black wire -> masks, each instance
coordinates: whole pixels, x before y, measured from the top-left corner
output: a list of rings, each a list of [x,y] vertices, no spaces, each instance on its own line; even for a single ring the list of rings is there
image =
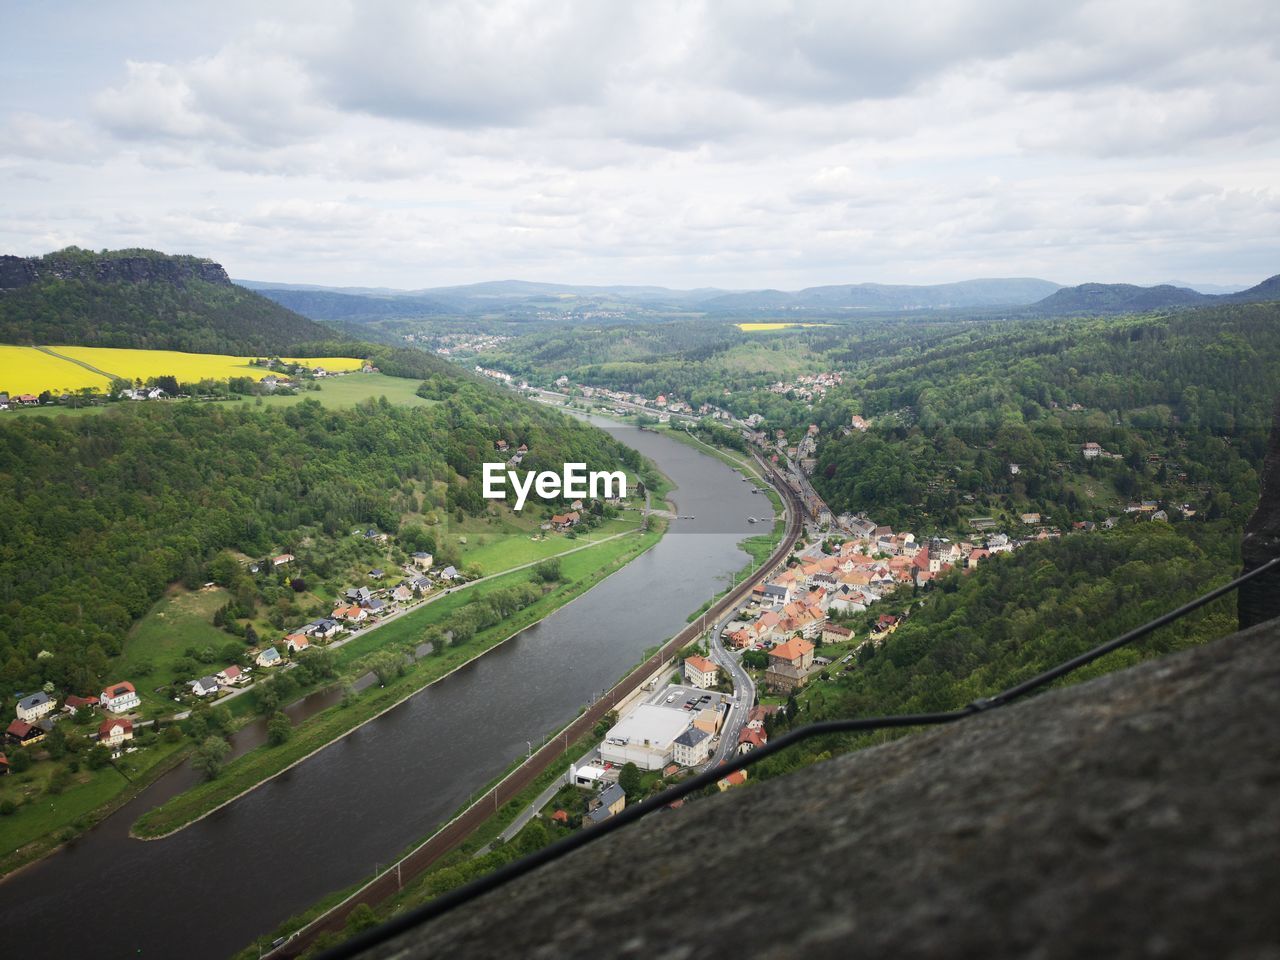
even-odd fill
[[[1202,607],[1279,565],[1279,556],[1258,567],[1160,617],[988,698],[979,699],[958,710],[937,713],[823,721],[796,729],[753,750],[673,786],[589,828],[583,829],[438,897],[417,908],[395,916],[322,953],[319,960],[345,960],[452,910],[605,836],[661,808],[802,741],[817,736],[895,728],[949,724],[987,710],[1002,707]]]

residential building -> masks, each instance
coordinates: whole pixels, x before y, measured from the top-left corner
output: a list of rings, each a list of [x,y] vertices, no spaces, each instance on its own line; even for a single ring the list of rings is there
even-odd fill
[[[711,735],[704,730],[696,726],[692,726],[674,740],[673,749],[673,759],[676,764],[685,767],[692,767],[706,762],[710,755]]]
[[[17,702],[16,709],[17,718],[28,723],[34,723],[55,710],[58,702],[43,692],[37,692],[21,699]]]
[[[807,683],[808,674],[813,662],[813,644],[801,638],[794,638],[769,650],[769,664],[765,674],[765,684],[769,689],[782,694],[788,694]]]
[[[220,685],[217,679],[213,676],[207,676],[192,682],[192,691],[195,695],[200,697],[213,696],[217,695],[220,689]]]
[[[21,720],[16,719],[11,722],[6,730],[6,736],[8,740],[18,745],[27,746],[33,745],[43,740],[46,734],[42,728]]]
[[[688,683],[699,688],[708,689],[714,686],[718,679],[718,667],[713,661],[701,656],[690,656],[684,662],[684,675]]]
[[[110,747],[117,747],[127,740],[133,739],[133,727],[130,720],[122,718],[108,718],[100,724],[98,735],[98,743]]]
[[[837,624],[827,623],[823,626],[821,638],[824,643],[839,643],[851,641],[854,632],[850,629]]]
[[[65,698],[63,706],[63,711],[73,716],[81,709],[88,709],[92,710],[98,706],[99,702],[98,698],[93,696],[87,697],[80,697],[76,695],[70,695]]]
[[[239,666],[232,665],[219,672],[215,676],[221,683],[229,685],[237,685],[243,682],[247,678]]]
[[[287,553],[285,553],[272,558],[272,564],[276,567],[290,563],[291,563],[296,559],[294,555]]]
[[[256,664],[261,667],[267,668],[280,665],[283,661],[279,652],[273,647],[269,647],[260,652],[255,659]]]
[[[433,564],[433,554],[426,552],[415,552],[412,556],[412,560],[415,567],[424,570],[429,570]]]
[[[291,654],[295,654],[299,653],[310,646],[310,641],[305,635],[298,633],[286,635],[284,642],[285,645]]]
[[[587,814],[583,817],[583,827],[601,822],[621,812],[625,807],[626,797],[625,793],[617,783],[610,783],[598,795],[590,800]]]
[[[748,775],[746,770],[738,770],[717,781],[717,786],[720,791],[723,792],[733,787],[741,786],[747,781]]]
[[[123,713],[136,708],[140,705],[140,699],[134,687],[130,682],[122,681],[108,686],[99,694],[99,700],[104,710],[114,713]]]

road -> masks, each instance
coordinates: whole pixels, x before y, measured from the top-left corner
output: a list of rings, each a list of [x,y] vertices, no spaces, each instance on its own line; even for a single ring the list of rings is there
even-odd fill
[[[710,761],[709,766],[719,765],[736,751],[739,735],[755,702],[756,692],[755,684],[736,655],[723,646],[722,630],[736,615],[740,608],[736,607],[724,617],[716,622],[709,637],[709,650],[712,659],[726,670],[733,683],[734,697],[720,735],[720,742]]]

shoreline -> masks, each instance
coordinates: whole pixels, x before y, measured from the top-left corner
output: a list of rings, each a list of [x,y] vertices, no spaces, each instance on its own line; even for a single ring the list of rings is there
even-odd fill
[[[655,546],[666,533],[665,528],[656,539],[637,550],[603,576],[593,579],[600,571],[587,575],[591,582],[564,602],[552,608],[536,619],[472,655],[446,672],[423,683],[353,726],[349,727],[283,767],[270,773],[239,792],[177,826],[157,834],[140,833],[137,828],[138,823],[150,813],[163,808],[164,804],[144,814],[130,826],[128,833],[131,838],[142,841],[155,841],[170,837],[240,799],[371,722],[381,717],[413,697],[516,637],[558,611],[563,609]],[[337,705],[330,710],[341,708]]]

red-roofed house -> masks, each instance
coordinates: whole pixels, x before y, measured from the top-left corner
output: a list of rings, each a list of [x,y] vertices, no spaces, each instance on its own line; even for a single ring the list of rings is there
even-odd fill
[[[744,727],[740,732],[738,741],[737,752],[740,754],[744,754],[763,745],[767,742],[767,738],[764,734],[762,730],[756,730],[749,727]]]
[[[76,695],[70,695],[65,698],[63,709],[64,711],[74,716],[79,709],[95,709],[99,704],[99,699],[93,696],[87,697],[80,697]]]
[[[140,705],[140,699],[134,687],[130,682],[124,681],[109,685],[101,691],[99,699],[102,706],[105,710],[114,713],[124,713],[135,708]]]
[[[41,728],[21,720],[16,719],[11,722],[6,730],[6,735],[9,740],[20,745],[34,745],[44,739],[45,731]]]
[[[691,656],[684,661],[684,674],[686,679],[691,685],[708,690],[716,684],[718,677],[718,667],[713,661],[701,656]]]
[[[110,718],[105,720],[100,724],[98,742],[109,747],[116,747],[125,741],[133,739],[133,727],[130,720],[123,718]]]
[[[814,645],[806,640],[797,637],[775,647],[768,652],[769,664],[765,674],[765,684],[769,689],[782,694],[788,694],[804,685],[813,662]]]
[[[304,635],[295,633],[287,635],[284,639],[284,643],[291,653],[298,653],[310,646],[309,638]]]
[[[740,786],[746,782],[748,778],[747,771],[743,770],[738,770],[719,780],[717,783],[718,789],[722,792],[736,786]]]

